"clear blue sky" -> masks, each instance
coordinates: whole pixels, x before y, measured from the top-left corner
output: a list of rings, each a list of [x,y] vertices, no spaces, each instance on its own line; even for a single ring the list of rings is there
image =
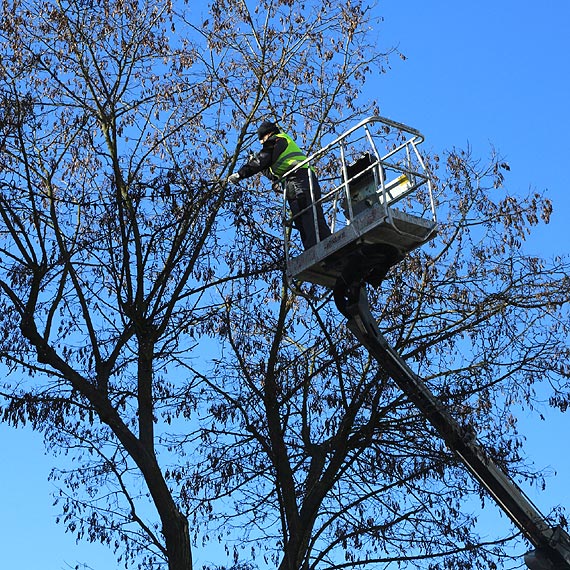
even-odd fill
[[[503,155],[511,168],[504,183],[511,193],[524,194],[530,189],[545,191],[553,202],[554,212],[550,224],[539,228],[526,247],[529,253],[551,256],[570,253],[567,227],[570,210],[570,192],[568,186],[569,151],[566,141],[570,128],[570,38],[567,29],[570,19],[570,2],[566,0],[547,0],[540,2],[508,0],[465,2],[411,0],[404,3],[380,1],[379,10],[384,17],[385,38],[397,45],[407,60],[393,60],[392,70],[378,79],[378,96],[381,114],[418,128],[426,137],[426,146],[438,151],[445,148],[472,146],[473,155],[485,159],[493,146]],[[570,509],[570,456],[566,437],[570,430],[570,413],[548,411],[543,422],[527,414],[520,417],[520,428],[527,440],[525,451],[536,466],[551,474],[544,492],[524,488],[545,514],[556,505],[563,505]]]
[[[506,182],[511,192],[526,193],[529,188],[547,191],[554,204],[553,220],[528,246],[530,252],[546,255],[567,253],[569,248],[566,227],[570,204],[567,176],[568,150],[565,145],[570,128],[570,43],[568,31],[570,0],[545,0],[541,2],[506,0],[467,2],[408,0],[404,3],[393,0],[389,2],[380,1],[375,11],[386,18],[379,30],[380,45],[397,44],[408,60],[393,59],[390,73],[373,79],[368,88],[379,100],[382,114],[417,128],[426,136],[426,145],[434,150],[471,145],[475,156],[488,157],[492,145],[503,154],[512,168]],[[0,475],[0,540],[2,567],[26,570],[58,570],[71,568],[79,561],[85,561],[95,570],[108,570],[117,567],[112,556],[104,548],[91,545],[78,545],[54,523],[57,513],[50,495],[53,489],[46,479],[53,460],[45,456],[40,437],[25,430],[15,431],[0,424],[0,450],[3,468]],[[570,431],[569,414],[548,413],[544,422],[524,417],[521,429],[528,439],[526,450],[537,466],[555,471],[544,493],[528,492],[544,512],[560,503],[570,508],[570,456],[564,436]],[[198,561],[202,558],[198,549],[194,555]]]

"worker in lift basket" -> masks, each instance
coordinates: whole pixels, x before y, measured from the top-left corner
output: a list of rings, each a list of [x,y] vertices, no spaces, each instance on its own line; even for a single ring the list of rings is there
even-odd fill
[[[313,208],[309,208],[298,217],[297,214],[312,205],[311,189],[315,204],[319,240],[323,240],[331,234],[330,230],[325,220],[320,200],[321,192],[317,177],[309,166],[305,165],[288,176],[284,175],[307,158],[290,136],[280,131],[276,124],[265,120],[260,125],[257,131],[258,138],[263,145],[261,151],[251,157],[239,170],[228,177],[229,182],[234,183],[262,172],[271,180],[281,182],[285,185],[286,195],[291,212],[294,217],[293,221],[296,228],[300,233],[305,251],[317,243],[317,234],[314,221]]]

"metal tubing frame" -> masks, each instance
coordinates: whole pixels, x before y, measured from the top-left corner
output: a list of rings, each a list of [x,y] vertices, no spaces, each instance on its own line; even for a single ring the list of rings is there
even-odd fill
[[[319,202],[322,204],[330,200],[334,201],[333,231],[335,231],[338,196],[343,189],[349,213],[349,220],[353,220],[354,214],[350,197],[349,184],[353,178],[349,180],[346,165],[346,155],[345,140],[358,130],[364,128],[366,138],[375,155],[378,162],[367,167],[363,172],[372,170],[377,183],[377,187],[381,189],[383,203],[388,221],[395,231],[401,232],[394,224],[386,194],[386,182],[383,172],[383,167],[408,175],[417,180],[400,199],[408,195],[424,183],[428,183],[432,221],[436,221],[435,201],[433,195],[433,188],[427,167],[417,148],[425,139],[421,132],[405,124],[380,116],[375,115],[362,120],[329,143],[309,156],[284,175],[283,180],[302,168],[312,168],[311,164],[328,153],[332,149],[338,146],[340,150],[342,173],[342,182],[331,190],[321,195]],[[376,123],[380,123],[409,135],[409,138],[383,156],[380,156],[372,135],[369,126]],[[405,169],[400,165],[390,162],[390,158],[405,148],[408,154],[410,145],[424,173],[413,169],[410,162]],[[312,177],[309,177],[311,200],[311,205],[300,211],[295,217],[300,217],[311,207],[313,220],[318,243],[320,239]],[[287,217],[287,200],[285,183],[283,189],[283,218],[285,226],[292,225],[293,218]],[[290,248],[287,242],[285,248],[286,261],[290,258]]]

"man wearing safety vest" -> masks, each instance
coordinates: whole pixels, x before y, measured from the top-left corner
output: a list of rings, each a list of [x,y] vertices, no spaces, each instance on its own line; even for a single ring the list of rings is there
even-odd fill
[[[235,173],[228,177],[228,182],[234,183],[262,172],[272,181],[278,181],[285,185],[287,200],[292,213],[294,226],[300,233],[305,251],[332,234],[325,220],[320,200],[321,192],[317,178],[312,169],[306,165],[287,175],[294,167],[304,161],[306,157],[291,137],[280,131],[276,124],[268,121],[263,121],[257,130],[258,138],[263,145],[261,151],[254,155]]]

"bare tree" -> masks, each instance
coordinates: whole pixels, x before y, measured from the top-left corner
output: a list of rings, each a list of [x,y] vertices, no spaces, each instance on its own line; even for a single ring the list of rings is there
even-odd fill
[[[194,415],[212,407],[208,387],[217,382],[200,360],[206,351],[215,352],[227,305],[217,292],[232,281],[245,292],[254,278],[282,261],[275,200],[256,196],[258,217],[251,217],[254,193],[230,194],[223,181],[244,153],[256,121],[267,116],[303,133],[308,148],[368,108],[356,106],[356,97],[368,73],[385,62],[368,33],[368,11],[360,1],[343,6],[327,1],[298,6],[285,2],[214,1],[208,8],[148,2],[63,0],[50,2],[18,1],[2,3],[0,71],[1,116],[0,193],[0,276],[2,328],[0,351],[5,368],[3,420],[15,425],[26,422],[44,433],[48,446],[75,454],[78,466],[52,474],[61,486],[62,522],[80,538],[108,543],[126,564],[182,570],[192,567],[191,540],[203,534],[199,514],[212,508],[187,482],[198,476],[211,453],[200,444],[204,418],[197,422]],[[254,260],[230,244],[254,233],[262,251]],[[195,472],[174,454],[183,439],[186,447],[197,467]]]

